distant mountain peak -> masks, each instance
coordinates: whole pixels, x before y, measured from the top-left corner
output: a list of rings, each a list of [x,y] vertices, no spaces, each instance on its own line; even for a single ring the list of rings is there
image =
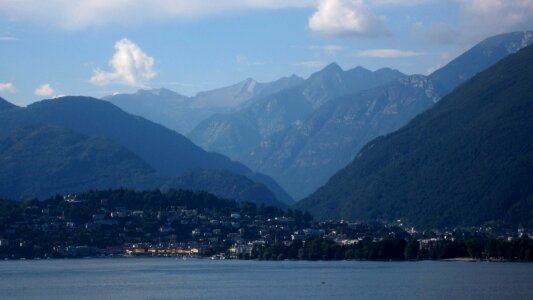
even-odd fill
[[[533,31],[521,31],[501,34],[487,38],[476,45],[450,62],[445,66],[433,72],[430,76],[442,84],[450,91],[479,72],[494,64],[503,58],[529,45],[533,44]]]
[[[3,98],[0,97],[0,110],[5,110],[17,107],[17,106],[9,102]]]
[[[322,69],[320,72],[343,72],[343,70],[336,62],[332,62]]]
[[[519,31],[517,32],[505,33],[494,36],[487,38],[479,43],[475,47],[489,48],[502,47],[507,50],[507,54],[511,54],[516,52],[521,49],[530,45],[533,41],[533,31]]]
[[[379,69],[373,72],[376,73],[394,73],[403,74],[402,72],[396,69],[393,69],[388,67],[384,67]]]
[[[166,88],[156,88],[154,89],[150,89],[148,90],[144,89],[140,89],[134,94],[139,95],[144,95],[149,94],[157,96],[162,96],[177,97],[175,96],[182,97],[186,97],[176,92]]]
[[[351,70],[358,71],[369,71],[369,70],[361,66],[357,66]]]
[[[303,79],[303,78],[295,74],[293,74],[287,78],[292,79],[304,80]]]
[[[307,79],[307,81],[312,82],[316,80],[322,80],[327,77],[332,78],[336,78],[340,79],[344,73],[344,71],[337,63],[333,62],[328,65],[321,70],[314,73]]]

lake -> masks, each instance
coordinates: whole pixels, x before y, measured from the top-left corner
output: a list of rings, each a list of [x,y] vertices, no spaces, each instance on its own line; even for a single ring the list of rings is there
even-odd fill
[[[533,299],[533,264],[519,263],[457,262],[432,261],[412,262],[370,262],[348,261],[323,262],[291,261],[272,262],[227,260],[214,261],[205,259],[145,258],[91,258],[93,259],[0,261],[0,299],[455,299]]]

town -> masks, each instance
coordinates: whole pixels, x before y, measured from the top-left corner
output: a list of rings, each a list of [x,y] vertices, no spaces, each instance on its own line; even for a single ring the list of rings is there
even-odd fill
[[[157,190],[141,192],[120,189],[58,196],[42,201],[35,200],[20,202],[0,200],[0,259],[22,259],[109,256],[151,256],[206,257],[214,259],[250,259],[273,260],[295,259],[316,260],[351,259],[387,260],[448,259],[459,258],[527,261],[533,259],[533,236],[524,229],[495,230],[489,227],[436,231],[419,231],[399,220],[389,224],[377,223],[371,224],[343,221],[314,221],[310,214],[298,211],[219,199],[209,193],[174,190],[163,193]]]

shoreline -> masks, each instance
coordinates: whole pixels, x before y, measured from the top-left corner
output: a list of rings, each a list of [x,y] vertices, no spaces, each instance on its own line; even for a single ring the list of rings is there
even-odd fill
[[[133,259],[142,258],[159,259],[190,260],[210,260],[217,261],[221,260],[244,261],[269,262],[331,262],[335,261],[340,262],[388,262],[392,263],[413,262],[423,262],[427,261],[436,262],[451,262],[474,263],[483,263],[487,262],[492,263],[532,263],[529,261],[494,259],[478,259],[466,257],[462,257],[442,259],[405,260],[372,260],[364,259],[360,260],[356,259],[328,260],[300,260],[294,259],[272,260],[249,259],[229,258],[215,258],[211,256],[182,256],[136,255],[107,255],[103,256],[72,257],[38,258],[21,258],[15,259],[9,258],[5,258],[0,261],[25,261],[58,260],[78,260],[101,259],[111,259],[115,258],[124,259]]]

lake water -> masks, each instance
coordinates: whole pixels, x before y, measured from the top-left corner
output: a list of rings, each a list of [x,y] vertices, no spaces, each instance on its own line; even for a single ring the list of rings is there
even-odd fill
[[[173,258],[103,258],[101,259],[9,261],[0,261],[0,299],[533,299],[533,264],[512,263],[464,262],[366,262],[350,261],[328,262],[297,262],[293,261],[271,262],[227,260],[215,261],[204,259],[177,260]]]

